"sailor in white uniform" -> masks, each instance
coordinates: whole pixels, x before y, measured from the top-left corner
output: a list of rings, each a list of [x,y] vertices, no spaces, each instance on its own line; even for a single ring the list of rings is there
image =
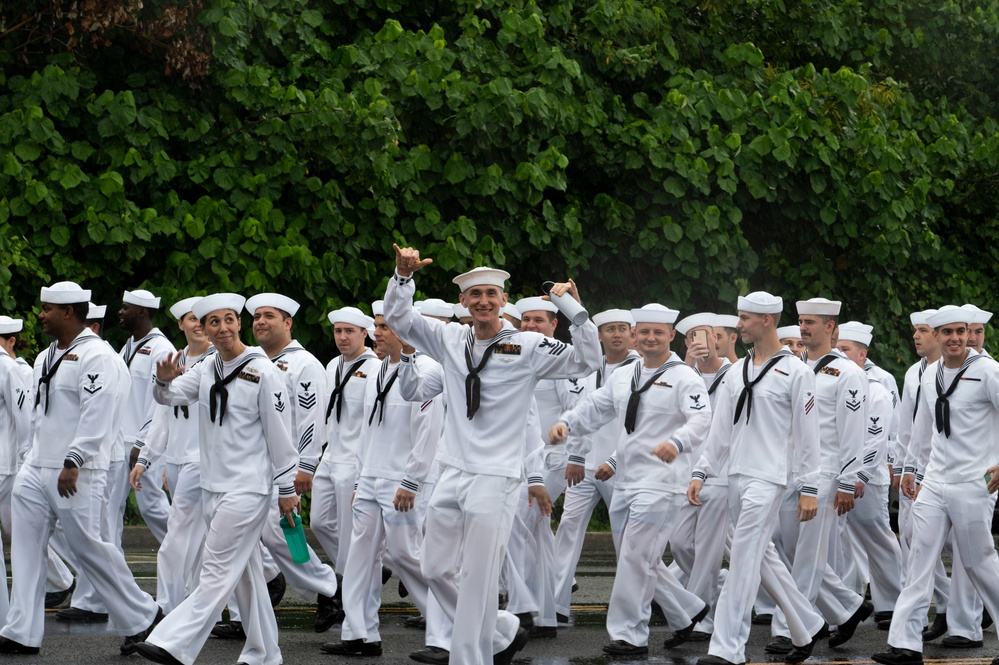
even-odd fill
[[[508,664],[527,641],[527,632],[512,613],[497,611],[498,578],[509,536],[524,469],[523,421],[537,380],[582,377],[599,367],[600,353],[596,328],[591,322],[569,328],[575,347],[536,334],[504,328],[500,311],[507,298],[503,287],[509,273],[487,268],[478,268],[454,279],[461,292],[460,299],[473,316],[473,328],[423,318],[412,305],[413,273],[431,262],[414,250],[396,248],[396,274],[390,279],[385,297],[385,320],[397,335],[442,364],[451,401],[446,417],[445,436],[459,443],[444,446],[456,454],[441,459],[447,466],[440,478],[428,512],[422,570],[434,594],[454,624],[451,660],[462,665]],[[572,283],[555,285],[551,291],[558,296],[576,289]],[[463,394],[465,409],[453,403]],[[454,575],[461,570],[460,588]]]
[[[739,328],[743,341],[754,346],[749,356],[735,363],[719,387],[714,418],[700,461],[695,465],[687,495],[690,502],[697,506],[704,479],[727,467],[729,476],[729,504],[734,527],[729,572],[719,597],[708,655],[698,660],[700,665],[744,664],[750,625],[751,609],[761,583],[785,614],[794,645],[784,662],[797,663],[807,659],[824,630],[824,621],[798,589],[787,567],[779,558],[770,538],[777,524],[779,508],[789,479],[799,490],[798,515],[803,522],[812,519],[816,514],[819,477],[819,439],[815,400],[815,375],[779,343],[776,331],[783,306],[782,299],[760,291],[738,298]]]
[[[183,371],[178,352],[157,364],[153,396],[160,405],[193,407],[197,410],[201,435],[201,470],[204,512],[208,527],[197,588],[138,646],[139,653],[153,662],[193,665],[233,590],[247,637],[238,661],[250,665],[277,665],[282,662],[275,620],[263,574],[259,543],[265,523],[284,517],[292,524],[299,501],[294,484],[300,461],[290,431],[287,390],[277,369],[259,348],[246,346],[239,337],[244,299],[235,293],[212,294],[194,303],[193,310],[217,351],[211,359]],[[278,511],[273,508],[273,486],[279,487]]]
[[[40,565],[57,519],[65,532],[76,561],[91,583],[117,631],[127,637],[120,650],[126,655],[134,652],[135,646],[162,615],[153,599],[138,588],[118,547],[101,539],[96,524],[101,518],[110,448],[121,424],[122,398],[129,390],[127,378],[120,373],[113,350],[85,326],[91,292],[69,281],[42,288],[40,321],[44,332],[57,340],[36,359],[33,444],[15,480],[12,498],[12,566],[14,582],[6,625],[0,631],[0,653],[38,653],[44,631],[44,569]]]
[[[994,504],[989,495],[999,489],[999,466],[995,466],[995,445],[981,445],[985,441],[993,441],[999,417],[999,363],[966,347],[969,312],[959,307],[945,306],[926,319],[934,330],[941,347],[941,358],[923,373],[917,412],[905,465],[915,470],[902,476],[903,490],[916,495],[911,511],[912,537],[906,582],[895,609],[888,638],[889,651],[872,655],[876,662],[891,665],[919,665],[923,662],[921,629],[933,590],[933,570],[946,539],[953,528],[953,541],[969,579],[992,616],[999,616],[999,560],[990,530]]]
[[[783,326],[777,329],[778,338],[781,344],[788,347],[795,355],[801,358],[806,348],[801,336],[800,327],[796,325],[790,326]]]
[[[737,328],[739,317],[734,315],[726,315],[722,314],[717,316],[713,323],[715,339],[716,352],[719,357],[728,359],[732,364],[739,360],[735,352],[736,344],[740,340],[740,335]]]

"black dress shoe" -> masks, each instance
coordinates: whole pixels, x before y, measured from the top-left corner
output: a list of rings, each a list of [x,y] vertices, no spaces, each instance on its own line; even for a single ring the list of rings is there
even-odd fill
[[[871,656],[874,661],[883,665],[923,665],[923,660],[921,652],[893,647],[889,647],[889,652],[876,653]]]
[[[28,655],[37,655],[40,651],[40,647],[31,647],[3,637],[0,637],[0,653]]]
[[[533,614],[529,612],[525,612],[523,613],[516,613],[515,615],[518,619],[520,623],[520,627],[526,630],[528,630],[534,626],[533,618]]]
[[[614,640],[602,648],[603,652],[608,655],[613,656],[638,656],[647,655],[649,651],[648,646],[636,646],[622,640]]]
[[[940,646],[948,648],[980,648],[984,645],[982,640],[974,640],[961,636],[952,635],[945,638],[941,641]]]
[[[74,579],[70,587],[67,589],[61,591],[47,592],[45,596],[45,609],[52,609],[59,608],[70,598],[76,587],[76,580]]]
[[[886,611],[882,612],[874,612],[874,618],[876,625],[879,630],[889,630],[893,615],[893,611]]]
[[[946,613],[939,613],[935,615],[934,622],[922,630],[922,638],[923,642],[931,641],[943,635],[947,632],[947,628]]]
[[[72,607],[58,611],[55,616],[57,620],[70,622],[74,622],[87,624],[102,623],[107,623],[109,619],[108,613],[99,613]]]
[[[699,658],[696,665],[744,665],[744,663],[734,663],[718,656],[710,655]]]
[[[382,569],[382,584],[383,586],[390,580],[394,572],[390,568],[383,566]]]
[[[982,629],[984,630],[992,626],[994,622],[992,618],[987,609],[983,610],[983,616],[981,624]]]
[[[426,629],[426,619],[421,615],[414,616],[410,616],[403,619],[403,624],[405,628],[408,628],[424,630]]]
[[[164,665],[182,665],[181,661],[176,658],[166,650],[158,646],[145,642],[141,642],[136,645],[136,653],[150,661]]]
[[[752,625],[769,625],[772,623],[773,615],[768,613],[763,614],[758,614],[754,615],[751,621]]]
[[[578,583],[574,582],[571,588],[571,589],[570,593],[574,593],[578,591],[580,587],[579,587]]]
[[[785,636],[776,636],[766,645],[764,650],[766,654],[777,655],[784,655],[789,653],[794,648],[791,639]]]
[[[315,632],[320,633],[326,632],[334,625],[343,621],[345,614],[339,604],[334,597],[318,594],[317,599],[317,609],[315,617],[314,628]]]
[[[837,647],[845,643],[851,639],[860,623],[867,619],[873,612],[873,606],[864,600],[861,605],[847,621],[837,627],[830,637],[829,642],[829,647]]]
[[[711,634],[703,631],[698,631],[694,630],[690,635],[688,641],[691,642],[706,642],[711,640]]]
[[[448,650],[434,646],[428,646],[411,653],[409,657],[414,661],[431,665],[448,665],[450,655]]]
[[[398,584],[398,594],[400,598],[406,598],[409,594],[409,592],[401,579]]]
[[[554,626],[533,626],[528,632],[529,639],[553,639],[557,637],[557,628]]]
[[[561,613],[556,613],[556,619],[558,624],[563,625],[569,625],[569,616]]]
[[[211,629],[211,635],[221,639],[240,640],[246,640],[246,635],[240,621],[220,621]]]
[[[320,647],[323,652],[336,655],[347,656],[378,656],[382,655],[382,649],[381,642],[366,643],[360,639],[354,640],[344,640],[340,642],[333,642],[325,644]]]
[[[673,632],[664,640],[664,648],[669,649],[673,648],[687,642],[696,625],[706,617],[709,611],[709,607],[706,603],[704,608],[695,615],[689,625]]]
[[[791,664],[802,663],[810,656],[818,640],[828,634],[828,625],[824,623],[823,625],[812,638],[808,644],[801,646],[794,646],[790,652],[784,658],[784,662]]]
[[[276,607],[281,602],[286,590],[286,581],[283,573],[279,573],[276,577],[267,583],[267,588],[272,608]]]
[[[528,641],[528,631],[523,628],[519,628],[511,644],[503,650],[493,656],[493,665],[511,665],[512,661],[516,654],[524,648]]]
[[[157,613],[150,625],[145,629],[139,633],[126,637],[120,647],[120,652],[123,656],[127,656],[136,653],[138,644],[144,642],[146,639],[165,616],[161,608],[157,608]]]

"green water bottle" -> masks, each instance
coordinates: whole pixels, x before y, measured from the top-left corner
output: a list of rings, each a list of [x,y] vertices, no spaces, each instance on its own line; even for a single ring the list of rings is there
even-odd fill
[[[301,517],[297,513],[293,513],[294,521],[294,525],[289,524],[286,517],[282,516],[279,523],[284,535],[295,564],[302,564],[307,562],[310,558],[310,556]]]

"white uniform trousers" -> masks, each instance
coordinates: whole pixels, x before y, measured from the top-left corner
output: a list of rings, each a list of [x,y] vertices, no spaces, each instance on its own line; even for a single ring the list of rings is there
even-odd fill
[[[684,574],[683,582],[686,589],[706,602],[714,610],[720,590],[719,574],[732,528],[728,503],[728,492],[727,485],[704,483],[700,497],[701,507],[693,506],[687,501],[681,502],[678,518],[669,544],[674,562]],[[713,631],[713,617],[711,612],[698,626],[697,630],[708,633]]]
[[[197,584],[202,551],[207,531],[202,502],[200,463],[177,464],[166,463],[167,482],[170,488],[172,501],[166,534],[157,553],[157,603],[168,615],[187,597]]]
[[[186,665],[193,665],[230,594],[234,593],[247,637],[238,661],[251,665],[276,665],[282,661],[278,640],[277,626],[264,579],[259,547],[260,535],[265,521],[279,519],[270,495],[240,492],[218,493],[203,491],[204,514],[208,525],[198,585],[186,599],[160,623],[146,641],[164,649]]]
[[[607,613],[607,629],[611,640],[621,640],[637,646],[646,646],[648,642],[651,604],[658,587],[663,586],[669,589],[673,607],[694,608],[692,613],[684,611],[678,618],[666,614],[670,624],[678,629],[690,625],[692,615],[704,607],[705,603],[684,589],[666,567],[662,558],[673,531],[683,496],[655,490],[618,486],[613,497],[611,511],[621,516],[619,523],[620,530],[617,566]]]
[[[163,487],[164,463],[161,458],[153,463],[144,476],[148,480],[143,485],[143,491],[135,493],[137,507],[144,522],[158,542],[162,543],[167,531],[170,505]],[[130,471],[126,461],[123,471],[126,485],[126,496]]]
[[[614,487],[614,478],[604,481],[595,480],[593,469],[586,469],[583,481],[575,486],[566,488],[562,516],[555,535],[555,605],[557,613],[568,616],[570,612],[571,594],[575,573],[580,557],[590,519],[597,504],[602,500],[609,509]]]
[[[910,516],[913,529],[906,583],[896,605],[888,640],[889,645],[921,652],[923,647],[921,632],[932,594],[933,569],[952,526],[955,547],[960,553],[960,560],[972,584],[992,616],[999,616],[999,559],[991,533],[993,503],[988,495],[984,479],[972,482],[949,484],[939,484],[924,480]]]
[[[847,519],[836,520],[836,528],[830,539],[829,562],[837,576],[841,579],[845,586],[857,593],[863,595],[867,587],[871,582],[870,564],[866,548],[859,538],[856,531],[849,526],[849,514]],[[855,511],[860,499],[855,501]]]
[[[322,561],[312,548],[308,547],[310,557],[308,561],[302,564],[294,563],[290,550],[279,524],[279,519],[265,521],[262,536],[262,543],[271,556],[279,572],[284,574],[287,585],[308,602],[315,601],[318,594],[331,597],[337,593],[338,585],[334,569]],[[278,514],[278,489],[274,488],[272,500],[274,513]],[[269,577],[265,569],[265,579],[273,579],[276,575]]]
[[[76,560],[65,541],[65,537],[57,520],[55,529],[49,542],[48,549],[49,557],[47,571],[46,591],[66,591],[73,583],[73,574],[69,567],[78,572],[79,570]]]
[[[44,568],[38,564],[44,560],[47,544],[57,519],[61,522],[79,565],[92,582],[107,609],[116,630],[123,635],[133,635],[147,628],[156,617],[158,609],[152,597],[139,589],[120,550],[97,537],[101,512],[95,509],[94,490],[102,497],[106,471],[80,468],[76,495],[67,499],[59,496],[57,486],[61,469],[42,468],[25,464],[18,473],[12,495],[12,562],[13,582],[11,605],[6,624],[0,632],[2,636],[28,646],[40,647],[44,632]]]
[[[830,537],[837,528],[838,515],[833,505],[836,488],[836,479],[824,476],[820,478],[817,499],[818,509],[814,519],[801,523],[796,516],[800,493],[796,490],[786,491],[780,509],[781,537],[786,556],[791,558],[791,574],[798,588],[821,613],[830,625],[838,625],[848,620],[864,601],[863,597],[845,586],[829,564]],[[791,636],[784,616],[778,607],[772,626],[773,635]]]
[[[948,635],[964,637],[971,640],[982,640],[982,630],[981,626],[984,606],[982,600],[976,592],[964,568],[959,550],[953,546],[953,528],[948,539],[952,567],[950,593],[947,617]],[[993,507],[993,512],[998,494],[990,494],[989,497]]]
[[[891,529],[887,502],[889,486],[868,484],[863,497],[856,500],[854,508],[847,515],[846,523],[848,532],[852,534],[855,541],[866,553],[870,575],[870,586],[873,605],[876,612],[887,612],[893,610],[901,589],[901,554],[898,541]]]
[[[464,665],[488,665],[494,656],[512,643],[519,627],[519,621],[512,613],[498,610],[498,578],[508,541],[521,483],[519,479],[468,473],[446,466],[439,479],[428,509],[422,564],[424,577],[444,612],[453,623],[451,661]]]
[[[328,457],[324,455],[314,476],[312,498],[310,506],[310,526],[336,570],[344,571],[351,537],[352,508],[351,504],[356,478],[356,467],[351,464],[340,464],[327,461]]]
[[[499,583],[508,595],[506,610],[515,614],[530,614],[535,615],[540,612],[540,606],[536,597],[529,584],[535,580],[527,580],[526,574],[528,553],[532,554],[539,548],[535,542],[536,535],[529,526],[527,513],[523,508],[528,499],[527,485],[523,482],[518,492],[518,498],[509,540],[507,544],[507,554],[502,565]]]
[[[911,514],[913,502],[900,492],[898,517],[900,549],[902,558],[902,587],[907,586],[907,573],[909,568],[908,557],[909,549],[912,537],[912,529]],[[934,583],[932,600],[937,614],[947,613],[948,609],[950,590],[950,579],[947,575],[946,569],[942,561],[938,556],[934,569]],[[925,626],[929,620],[925,616],[923,620]]]
[[[416,511],[398,512],[392,504],[399,486],[399,481],[372,477],[360,477],[353,505],[353,527],[347,565],[344,571],[343,606],[347,617],[342,625],[342,639],[347,640],[362,640],[369,643],[380,641],[378,609],[381,603],[382,578],[379,553],[384,549],[391,558],[393,572],[406,587],[412,600],[423,615],[427,617],[428,589],[421,570],[420,557],[422,542],[421,525]],[[435,629],[428,621],[428,631]]]
[[[91,499],[94,505],[93,510],[100,516],[94,524],[98,530],[94,535],[100,540],[113,544],[111,540],[111,523],[107,500],[110,495],[109,477],[106,471],[100,477],[94,476],[91,489]],[[71,602],[71,607],[101,614],[109,613],[85,571],[79,569],[77,586],[72,595]],[[57,520],[53,541],[59,542],[67,548],[71,547],[67,541],[67,536],[62,527],[61,523]],[[118,550],[124,555],[122,548],[118,545]]]
[[[823,625],[823,618],[815,612],[807,598],[798,590],[789,571],[779,557],[771,541],[771,536],[776,526],[784,487],[762,480],[740,475],[729,475],[729,506],[735,527],[731,549],[729,572],[720,594],[715,615],[715,625],[708,652],[734,663],[745,663],[745,646],[749,637],[752,607],[761,583],[787,618],[793,644],[801,646],[807,644]]]

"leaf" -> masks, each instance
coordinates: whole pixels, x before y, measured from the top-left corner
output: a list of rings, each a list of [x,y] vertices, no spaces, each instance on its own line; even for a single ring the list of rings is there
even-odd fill
[[[109,197],[116,193],[124,191],[122,175],[114,171],[107,171],[99,176],[98,181],[101,192],[107,197]]]
[[[50,231],[50,237],[54,244],[59,247],[64,247],[68,245],[71,235],[69,228],[65,226],[57,226]]]
[[[220,33],[227,37],[235,37],[238,32],[238,26],[236,22],[229,17],[223,17],[218,24]]]
[[[76,164],[72,164],[67,166],[59,180],[60,185],[65,189],[71,189],[79,185],[86,177],[81,169]]]

